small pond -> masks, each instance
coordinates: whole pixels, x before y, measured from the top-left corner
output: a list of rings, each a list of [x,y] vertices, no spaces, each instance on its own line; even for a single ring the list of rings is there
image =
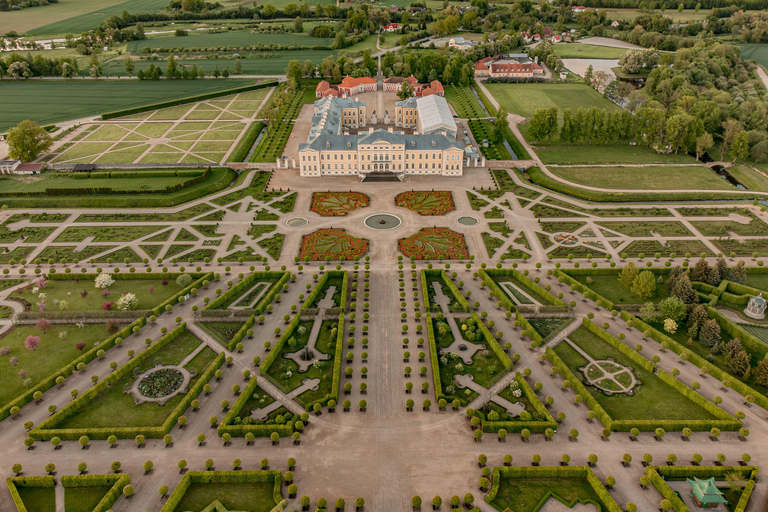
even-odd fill
[[[478,224],[478,220],[476,218],[467,216],[464,216],[457,219],[457,223],[467,226],[473,226]]]

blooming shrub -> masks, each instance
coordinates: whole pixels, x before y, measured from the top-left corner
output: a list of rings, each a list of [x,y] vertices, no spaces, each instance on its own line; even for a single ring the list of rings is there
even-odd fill
[[[116,303],[116,308],[121,311],[135,310],[138,306],[138,299],[135,294],[131,293],[126,293],[119,298]]]
[[[105,289],[114,284],[114,280],[111,275],[104,273],[100,273],[95,279],[95,287],[99,289]]]

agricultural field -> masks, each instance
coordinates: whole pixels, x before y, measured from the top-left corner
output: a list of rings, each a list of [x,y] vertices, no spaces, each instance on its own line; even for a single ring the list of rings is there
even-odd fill
[[[765,69],[768,69],[768,44],[749,44],[749,45],[740,46],[742,59],[747,60],[754,60]]]
[[[76,131],[62,139],[60,145],[54,148],[48,158],[51,162],[68,164],[79,163],[217,163],[225,161],[251,122],[255,120],[263,100],[270,93],[270,89],[260,89],[227,96],[128,116],[92,124],[85,124]]]
[[[238,87],[250,83],[240,80],[223,79],[219,80],[189,81],[111,81],[107,80],[91,81],[36,81],[26,82],[6,81],[3,85],[3,115],[0,121],[0,130],[6,130],[16,125],[22,120],[31,119],[42,125],[98,115],[103,113]]]
[[[520,84],[498,84],[486,84],[486,88],[494,97],[508,112],[517,114],[527,118],[531,117],[536,109],[558,107],[560,117],[565,108],[576,109],[580,107],[585,108],[595,107],[616,110],[621,108],[603,97],[594,89],[585,85],[565,83],[555,84],[524,83]]]
[[[256,33],[248,31],[227,31],[227,32],[204,34],[191,34],[185,37],[167,37],[147,39],[139,41],[132,41],[127,46],[127,50],[135,54],[142,54],[145,48],[182,48],[186,49],[233,46],[282,45],[309,46],[330,46],[333,41],[333,38],[318,38],[303,34],[281,33]]]

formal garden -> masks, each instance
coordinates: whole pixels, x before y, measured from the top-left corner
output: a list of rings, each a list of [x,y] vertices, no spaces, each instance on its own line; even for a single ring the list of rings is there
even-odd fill
[[[161,512],[183,511],[188,512],[200,512],[214,510],[220,511],[257,512],[269,512],[282,501],[283,472],[275,470],[242,470],[240,471],[194,471],[186,472],[181,481],[170,495],[161,509]]]
[[[443,215],[455,209],[452,193],[447,191],[431,191],[414,191],[399,193],[394,200],[396,205],[418,213],[423,216],[434,216]]]
[[[323,216],[344,216],[358,209],[366,207],[370,205],[370,199],[368,195],[357,192],[332,192],[314,192],[312,196],[312,202],[309,210]]]
[[[355,237],[347,233],[344,229],[338,228],[327,228],[318,230],[303,237],[298,257],[302,260],[310,261],[338,260],[342,258],[349,260],[363,256],[368,250],[369,241],[365,239]]]
[[[463,235],[447,228],[423,228],[409,237],[400,239],[399,244],[400,251],[404,256],[418,260],[433,259],[469,259],[469,252]]]

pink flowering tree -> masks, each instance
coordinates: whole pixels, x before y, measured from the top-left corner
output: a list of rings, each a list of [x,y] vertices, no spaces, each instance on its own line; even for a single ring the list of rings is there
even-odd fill
[[[35,285],[40,289],[44,289],[47,285],[48,281],[43,277],[41,277],[36,280]]]
[[[36,325],[36,329],[40,332],[44,334],[51,328],[51,322],[44,318],[40,318],[37,323]]]
[[[36,350],[36,349],[39,345],[41,341],[40,337],[31,335],[25,339],[25,347],[29,350]]]
[[[148,288],[148,292],[150,295],[153,294],[154,289],[153,285],[149,285]]]
[[[21,378],[25,378],[27,374],[27,372],[25,370],[21,369],[18,373],[18,374]]]

